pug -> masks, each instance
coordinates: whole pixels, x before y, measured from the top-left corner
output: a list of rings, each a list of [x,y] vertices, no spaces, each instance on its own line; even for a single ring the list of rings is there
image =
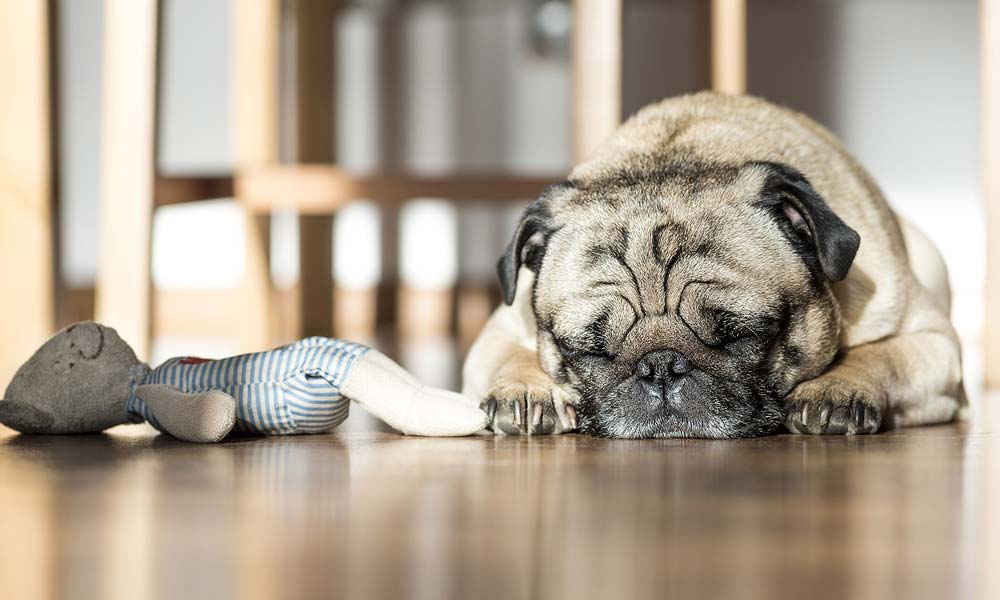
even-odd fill
[[[959,340],[950,321],[947,274],[939,253],[921,233],[895,216],[872,178],[826,129],[801,114],[756,98],[704,92],[665,100],[637,112],[563,182],[549,187],[525,211],[498,268],[504,300],[473,345],[463,368],[463,392],[482,400],[495,433],[540,434],[572,431],[617,438],[748,437],[787,431],[803,434],[868,434],[889,428],[951,421],[964,403]]]

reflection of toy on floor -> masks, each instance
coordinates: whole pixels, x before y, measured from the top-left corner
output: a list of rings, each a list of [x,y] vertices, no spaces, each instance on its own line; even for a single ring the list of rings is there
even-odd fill
[[[0,403],[0,422],[22,433],[60,434],[98,432],[119,424],[145,422],[184,441],[217,442],[233,431],[271,435],[326,432],[346,420],[351,399],[391,426],[407,434],[435,436],[469,435],[485,427],[486,417],[474,401],[456,393],[421,385],[410,373],[376,350],[346,341],[314,337],[269,351],[216,360],[174,357],[153,370],[141,362],[114,329],[90,321],[70,326],[52,337],[19,369]]]

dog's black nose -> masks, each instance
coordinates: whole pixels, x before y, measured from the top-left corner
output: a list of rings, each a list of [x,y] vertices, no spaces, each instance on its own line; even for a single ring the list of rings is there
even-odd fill
[[[683,410],[683,401],[681,395],[674,393],[681,382],[681,377],[690,372],[692,367],[689,361],[681,353],[671,350],[661,350],[648,353],[639,360],[636,367],[636,380],[639,385],[637,390],[642,402],[646,403],[649,409],[657,410],[663,407],[668,407],[672,410]]]
[[[639,360],[636,369],[636,375],[644,381],[653,382],[666,380],[668,381],[690,372],[692,368],[690,363],[681,353],[671,350],[659,350],[648,353]]]

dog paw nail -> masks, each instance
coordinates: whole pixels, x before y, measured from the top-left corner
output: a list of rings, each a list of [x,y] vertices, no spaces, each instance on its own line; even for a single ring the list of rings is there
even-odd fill
[[[831,410],[830,403],[824,402],[821,406],[819,415],[819,419],[818,428],[821,429],[826,427],[830,420],[830,408]]]
[[[571,405],[567,404],[565,407],[565,413],[568,420],[569,429],[577,429],[577,415],[575,407]]]
[[[865,405],[861,403],[856,403],[853,409],[853,422],[855,430],[860,432],[864,431],[867,411]]]

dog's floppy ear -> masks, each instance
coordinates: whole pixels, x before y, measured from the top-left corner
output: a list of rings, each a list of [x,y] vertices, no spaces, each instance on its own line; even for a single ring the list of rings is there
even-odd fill
[[[538,198],[527,207],[522,215],[512,239],[497,264],[497,269],[505,303],[509,305],[514,302],[518,273],[522,265],[537,273],[541,263],[549,237],[554,229],[552,213],[552,199],[561,193],[572,189],[574,185],[570,182],[561,182],[547,187]]]
[[[765,199],[778,213],[780,218],[786,219],[795,233],[811,245],[823,274],[832,281],[839,281],[845,278],[852,264],[860,244],[860,235],[835,214],[802,173],[785,164],[769,162],[752,163],[766,169],[768,178],[764,187]]]

